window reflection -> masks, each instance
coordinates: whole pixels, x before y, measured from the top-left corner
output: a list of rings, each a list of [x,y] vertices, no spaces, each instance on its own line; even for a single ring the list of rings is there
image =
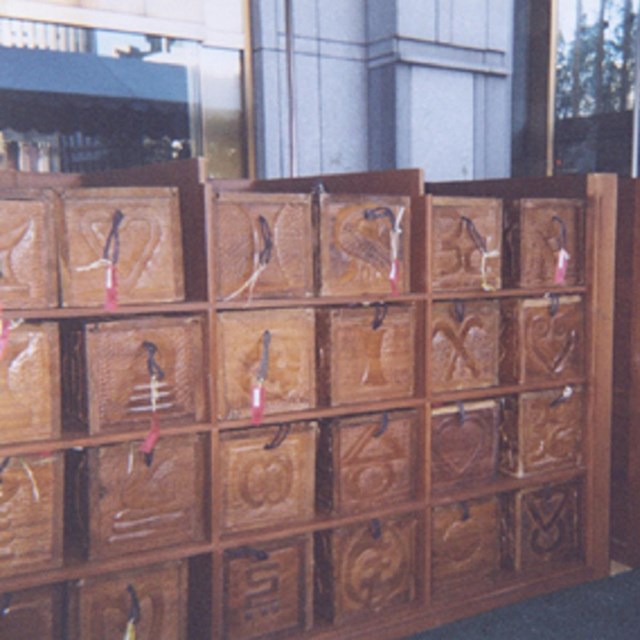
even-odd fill
[[[200,64],[202,46],[196,42],[157,36],[91,29],[0,18],[0,167],[31,171],[89,172],[157,162],[203,154]],[[224,139],[224,146],[215,147],[214,154],[224,154],[230,148],[242,156],[232,163],[223,162],[220,168],[223,177],[242,177],[245,166],[242,143],[241,73],[236,50],[234,71],[229,76],[230,88],[223,82],[207,87],[207,94],[215,94],[221,87],[223,95],[234,92],[233,124],[219,134],[216,121],[208,137]]]
[[[554,161],[556,173],[600,171],[612,171],[629,176],[631,167],[636,39],[638,0],[558,0],[558,39],[557,44]]]

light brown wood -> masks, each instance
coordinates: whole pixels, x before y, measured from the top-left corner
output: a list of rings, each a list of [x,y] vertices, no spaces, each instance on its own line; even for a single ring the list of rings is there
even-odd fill
[[[36,638],[43,640],[56,640],[62,637],[63,599],[63,590],[61,585],[47,585],[47,586],[21,591],[0,594],[0,602],[4,609],[3,613],[0,617],[0,637],[15,640],[32,640]]]

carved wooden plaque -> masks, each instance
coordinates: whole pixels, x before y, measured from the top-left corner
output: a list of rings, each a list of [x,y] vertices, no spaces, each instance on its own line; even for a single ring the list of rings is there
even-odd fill
[[[314,252],[311,216],[311,196],[298,194],[224,193],[215,196],[214,235],[216,246],[216,297],[222,300],[282,297],[300,297],[313,295],[313,258]]]
[[[63,464],[62,453],[45,455],[33,455],[3,458],[0,462],[2,466],[0,489],[0,577],[10,577],[21,573],[41,571],[60,567],[62,563],[63,535]]]
[[[499,302],[494,300],[478,301],[437,302],[433,305],[432,318],[431,353],[431,387],[434,392],[486,387],[496,385],[498,381],[500,320]]]
[[[48,585],[48,586],[19,591],[0,593],[0,609],[4,612],[0,617],[0,637],[9,640],[59,640],[62,636],[63,600],[62,586],[58,585]]]
[[[314,517],[315,473],[317,423],[294,423],[272,427],[223,432],[220,437],[220,457],[222,496],[222,526],[225,531],[235,531],[310,520]]]
[[[88,428],[91,433],[111,432],[126,429],[148,429],[154,405],[152,394],[156,394],[155,409],[160,426],[186,424],[205,421],[207,415],[204,384],[203,319],[197,316],[187,317],[175,316],[81,324],[63,334],[63,362],[64,412],[69,421]],[[152,372],[156,379],[152,383]]]
[[[419,457],[418,416],[416,411],[393,411],[352,417],[338,418],[323,426],[318,449],[318,502],[321,510],[339,515],[345,515],[397,504],[415,499],[418,493],[418,463]]]
[[[262,375],[261,370],[266,373],[262,384],[264,391],[264,402],[263,409],[265,414],[306,409],[316,405],[315,315],[312,309],[278,309],[219,313],[217,325],[217,382],[218,417],[223,419],[250,417],[254,390]]]
[[[520,571],[549,572],[559,565],[580,561],[582,557],[583,542],[581,492],[579,482],[574,481],[565,483],[527,489],[508,495],[503,503],[503,530],[505,534],[503,546],[503,561],[508,568]]]
[[[572,286],[582,284],[584,265],[584,204],[581,200],[571,199],[534,199],[516,200],[508,204],[505,213],[504,279],[507,286],[530,288],[535,287]],[[557,270],[562,263],[561,250],[567,253],[566,271],[562,277],[558,277]]]
[[[546,470],[576,467],[582,462],[582,436],[586,413],[585,396],[582,386],[560,388],[547,391],[522,393],[518,398],[507,398],[505,418],[501,426],[500,469],[503,473],[519,476]]]
[[[473,289],[484,290],[500,289],[501,285],[502,209],[502,200],[489,198],[445,197],[434,197],[431,240],[432,258],[432,281],[434,290],[450,289],[455,290]]]
[[[322,352],[320,390],[322,401],[333,406],[392,399],[413,397],[415,388],[416,312],[414,305],[386,305],[381,307],[355,308],[338,308],[318,313],[319,342]]]
[[[101,261],[105,257],[116,262],[117,294],[119,304],[137,304],[171,302],[184,300],[184,279],[181,229],[177,189],[161,187],[118,187],[104,188],[68,189],[62,193],[64,207],[60,262],[63,307],[104,306],[106,296],[107,268]],[[123,215],[120,224],[115,224],[115,217],[119,210]]]
[[[154,449],[151,464],[147,464],[140,450],[140,441],[104,446],[88,450],[87,470],[80,465],[69,487],[70,491],[79,492],[74,501],[76,511],[86,491],[87,502],[80,517],[88,534],[85,544],[89,559],[109,558],[132,552],[202,541],[204,537],[204,460],[206,443],[203,435],[160,437]],[[78,482],[86,482],[86,489],[78,486]]]
[[[58,306],[57,245],[56,222],[60,214],[59,202],[53,195],[45,190],[36,195],[12,198],[5,192],[0,192],[0,300],[5,309],[51,308]]]
[[[431,425],[431,452],[432,489],[437,490],[450,489],[454,487],[471,486],[494,479],[497,468],[498,439],[500,414],[497,401],[484,401],[447,405],[432,410]]]
[[[498,501],[495,496],[475,500],[438,506],[433,509],[431,576],[432,591],[435,598],[467,592],[477,592],[481,589],[494,587],[500,571],[500,534]]]
[[[61,427],[60,406],[60,354],[58,324],[53,322],[35,323],[28,322],[11,329],[0,362],[0,443],[28,441],[44,439],[54,439],[59,436]]]
[[[172,561],[130,571],[87,577],[69,586],[69,640],[83,640],[89,638],[124,638],[132,611],[133,593],[139,605],[139,618],[135,625],[136,638],[151,638],[159,640],[187,640],[187,594],[188,586],[187,567],[184,561]]]
[[[370,522],[316,533],[316,615],[328,622],[338,625],[380,613],[392,611],[396,607],[413,603],[417,597],[419,579],[417,573],[419,569],[417,545],[418,523],[416,516],[410,515],[381,520],[374,519]]]
[[[523,383],[554,380],[560,381],[569,380],[584,375],[584,359],[585,337],[583,302],[579,296],[561,296],[548,298],[503,301],[503,334],[502,338],[503,356],[501,360],[501,374],[503,381]]]
[[[257,547],[243,547],[230,549],[224,552],[224,588],[223,593],[224,621],[223,637],[227,640],[242,640],[290,636],[298,637],[313,625],[312,591],[313,569],[312,542],[310,534],[261,544]]]
[[[320,196],[320,228],[321,296],[408,293],[410,288],[410,199],[406,197],[351,195],[324,195]]]

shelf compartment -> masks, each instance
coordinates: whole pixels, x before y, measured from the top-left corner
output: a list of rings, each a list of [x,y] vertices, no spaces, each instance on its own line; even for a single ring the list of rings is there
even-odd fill
[[[283,423],[277,426],[253,428],[222,433],[220,437],[218,466],[221,491],[220,519],[223,533],[231,533],[264,527],[297,523],[313,520],[315,513],[315,479],[317,422],[299,423]]]
[[[146,458],[140,451],[141,441],[109,445],[78,452],[67,451],[66,480],[67,553],[73,555],[78,553],[91,561],[110,558],[151,549],[191,544],[203,541],[205,536],[205,438],[201,435],[187,435],[160,438],[151,456]]]
[[[337,308],[317,311],[317,334],[319,358],[319,405],[324,406],[345,406],[356,403],[370,402],[382,398],[391,400],[414,397],[416,385],[416,353],[417,311],[415,305],[397,305],[393,304],[364,308]]]
[[[48,440],[58,437],[61,429],[60,406],[60,345],[58,325],[52,322],[38,323],[27,322],[8,331],[0,359],[0,444],[21,441]]]
[[[503,206],[499,198],[433,197],[432,202],[432,232],[431,236],[432,286],[434,291],[449,289],[459,291],[472,290],[479,291],[500,289],[502,285],[501,276]]]
[[[12,577],[24,573],[44,571],[61,567],[63,563],[63,497],[64,459],[61,453],[54,454],[10,457],[2,460],[0,492],[0,541],[2,552],[0,559],[0,578]]]
[[[154,414],[161,426],[205,421],[207,414],[204,380],[204,321],[201,316],[151,317],[103,322],[76,322],[62,325],[63,411],[66,428],[86,429],[90,434],[97,434],[135,429],[148,429]]]
[[[245,192],[223,192],[213,195],[213,238],[215,247],[216,298],[223,302],[234,300],[250,303],[257,299],[268,298],[311,297],[314,293],[314,269],[313,262],[315,238],[312,222],[311,195],[291,194],[272,194]]]
[[[416,500],[420,492],[419,471],[422,458],[420,451],[420,414],[415,410],[394,411],[342,417],[325,422],[322,426],[318,445],[317,486],[317,500],[319,512],[341,516],[373,510]]]
[[[0,637],[15,640],[57,640],[62,637],[63,621],[63,585],[53,584],[37,588],[19,591],[7,592],[0,595]]]
[[[375,518],[365,523],[321,531],[315,534],[315,555],[316,573],[315,608],[317,618],[338,627],[367,618],[389,615],[396,609],[415,603],[420,599],[422,591],[422,578],[419,572],[421,553],[420,549],[421,523],[417,513],[381,519]]]
[[[58,306],[59,293],[57,271],[57,227],[61,211],[59,199],[53,190],[11,190],[1,189],[0,194],[1,209],[0,222],[0,238],[2,238],[2,258],[0,268],[0,298],[4,309],[47,309]]]
[[[313,572],[312,537],[308,534],[228,549],[223,553],[223,622],[222,637],[228,640],[253,640],[291,635],[298,636],[313,627]]]
[[[178,189],[171,187],[113,187],[68,189],[62,191],[63,210],[60,243],[60,262],[62,307],[104,306],[110,308],[118,304],[172,302],[184,300],[185,290]],[[113,291],[118,300],[109,301],[109,291]]]
[[[490,482],[495,479],[497,472],[499,435],[501,415],[499,402],[494,399],[475,402],[462,402],[433,409],[431,415],[431,482],[432,492]]]
[[[254,423],[259,423],[263,417],[253,415],[254,409],[265,417],[275,413],[312,408],[316,406],[315,317],[313,309],[282,309],[239,312],[225,312],[217,315],[217,404],[218,418],[241,418],[251,417]],[[256,396],[263,392],[263,397],[256,401]]]
[[[319,271],[320,277],[320,296],[342,295],[355,297],[376,294],[408,293],[410,289],[411,241],[411,202],[408,197],[359,194],[336,194],[320,193],[318,205],[318,223],[320,231]]]
[[[136,637],[164,640],[187,640],[188,567],[186,561],[172,561],[117,573],[86,577],[69,585],[69,640],[78,640],[85,638],[116,638],[125,637],[128,625],[135,615],[136,605],[139,614],[134,626]]]

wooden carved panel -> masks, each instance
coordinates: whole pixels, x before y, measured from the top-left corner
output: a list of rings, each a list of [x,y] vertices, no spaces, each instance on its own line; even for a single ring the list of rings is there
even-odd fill
[[[263,382],[265,414],[305,409],[316,405],[315,315],[312,309],[279,309],[271,310],[232,312],[223,312],[218,315],[217,330],[218,418],[238,418],[251,416],[252,391],[256,383],[261,364],[265,361],[267,374]],[[268,345],[265,349],[265,335],[269,336]]]
[[[4,194],[0,194],[0,299],[5,309],[51,308],[58,305],[56,221],[59,211],[58,201],[46,192],[41,192],[37,198],[29,199],[10,199]]]
[[[131,552],[201,541],[204,537],[203,511],[204,469],[204,437],[200,436],[160,437],[154,450],[151,465],[146,464],[139,450],[140,441],[104,446],[88,451],[88,529],[89,533],[88,552],[90,559],[113,557]]]
[[[433,197],[433,232],[431,236],[432,262],[432,281],[434,290],[445,289],[459,290],[470,289],[497,289],[501,287],[502,204],[501,200],[488,198],[465,198]]]
[[[433,511],[432,530],[432,550],[431,571],[432,591],[435,597],[449,596],[453,593],[476,592],[480,589],[494,587],[500,571],[500,537],[498,500],[494,496],[481,499],[435,507]]]
[[[321,390],[322,401],[334,406],[399,398],[413,398],[415,385],[416,329],[416,310],[414,305],[387,305],[382,307],[366,308],[339,308],[319,313],[319,339],[324,359],[322,363]]]
[[[65,358],[83,358],[81,362],[69,362],[65,364],[65,406],[68,411],[80,408],[73,397],[80,394],[88,403],[88,424],[91,434],[126,429],[145,429],[149,427],[152,411],[150,366],[159,367],[160,373],[156,370],[158,396],[156,402],[156,412],[161,426],[202,422],[206,417],[205,392],[204,388],[203,321],[201,317],[159,317],[89,324],[77,329],[85,334],[79,343],[84,343],[84,349],[65,354]],[[84,411],[68,417],[81,423]],[[82,390],[86,378],[88,378],[88,391]]]
[[[432,410],[431,427],[431,455],[432,489],[441,490],[458,486],[471,486],[479,482],[492,480],[496,475],[499,424],[500,420],[498,403],[494,401],[487,401],[448,405]]]
[[[0,607],[4,611],[0,617],[0,637],[9,640],[58,640],[62,637],[63,597],[62,589],[58,584],[44,587],[19,591],[0,593]]]
[[[184,275],[181,230],[177,189],[160,187],[146,188],[113,188],[69,189],[63,193],[64,219],[61,243],[61,275],[63,307],[102,306],[105,301],[106,266],[98,262],[104,257],[105,249],[109,248],[109,259],[118,244],[117,273],[118,303],[123,304],[141,304],[155,302],[172,302],[184,299]],[[110,234],[114,226],[114,214],[118,211],[125,215],[117,228],[118,242],[113,238],[109,246]]]
[[[445,391],[493,386],[498,383],[498,348],[500,325],[499,302],[488,300],[486,301],[442,302],[433,304],[431,346],[431,385],[433,391]]]
[[[418,414],[414,411],[395,411],[335,419],[323,427],[318,448],[318,502],[322,510],[340,515],[345,515],[396,504],[415,499],[418,491],[419,446],[418,441]]]
[[[223,637],[228,640],[242,640],[279,637],[289,635],[298,637],[313,625],[312,596],[312,547],[310,535],[262,544],[258,548],[244,547],[227,550],[224,555],[224,626]]]
[[[83,640],[87,638],[124,638],[132,608],[132,589],[139,605],[139,619],[135,625],[136,638],[164,640],[187,640],[187,565],[182,561],[153,565],[132,571],[122,571],[118,573],[88,577],[70,586],[69,640]]]
[[[248,430],[228,431],[221,434],[220,459],[222,494],[222,526],[225,531],[235,531],[308,520],[314,517],[315,467],[317,424],[295,423],[266,428],[253,428]]]
[[[518,382],[523,383],[554,380],[563,381],[582,376],[584,372],[584,359],[585,337],[583,302],[579,296],[561,296],[548,298],[503,301],[503,324],[501,372],[504,381]]]
[[[536,287],[573,286],[583,282],[584,257],[584,205],[582,201],[571,199],[525,199],[509,203],[505,215],[505,246],[504,279],[507,286],[531,288]],[[561,248],[568,254],[565,277],[559,280],[556,276]]]
[[[349,296],[367,294],[381,294],[410,292],[410,201],[407,197],[326,195],[320,196],[320,229],[321,295],[340,295]],[[397,243],[397,255],[394,254],[394,233]],[[397,273],[390,279],[394,269]]]
[[[60,354],[58,324],[50,322],[40,323],[25,323],[11,330],[0,363],[0,443],[17,442],[57,438],[61,428],[60,409]]]
[[[365,618],[377,613],[388,612],[399,606],[412,604],[416,600],[418,591],[418,563],[417,548],[418,522],[416,516],[410,515],[380,521],[375,519],[365,524],[359,524],[330,531],[321,531],[316,534],[316,614],[330,623],[339,624]]]
[[[60,453],[48,455],[34,455],[4,458],[0,461],[3,468],[0,477],[0,577],[9,577],[21,573],[39,571],[60,567],[62,563],[63,460]]]
[[[582,437],[586,408],[583,387],[560,388],[547,391],[522,393],[518,398],[509,398],[507,402],[506,417],[501,426],[500,467],[502,472],[518,476],[522,476],[544,470],[576,467],[582,462]]]
[[[579,481],[565,483],[527,489],[506,496],[503,502],[503,562],[506,567],[519,571],[546,572],[567,563],[578,562],[582,557],[583,544],[581,494]]]
[[[218,299],[236,299],[309,296],[313,294],[313,243],[311,217],[311,195],[258,193],[218,193],[215,202],[214,235],[216,243],[216,294]]]

